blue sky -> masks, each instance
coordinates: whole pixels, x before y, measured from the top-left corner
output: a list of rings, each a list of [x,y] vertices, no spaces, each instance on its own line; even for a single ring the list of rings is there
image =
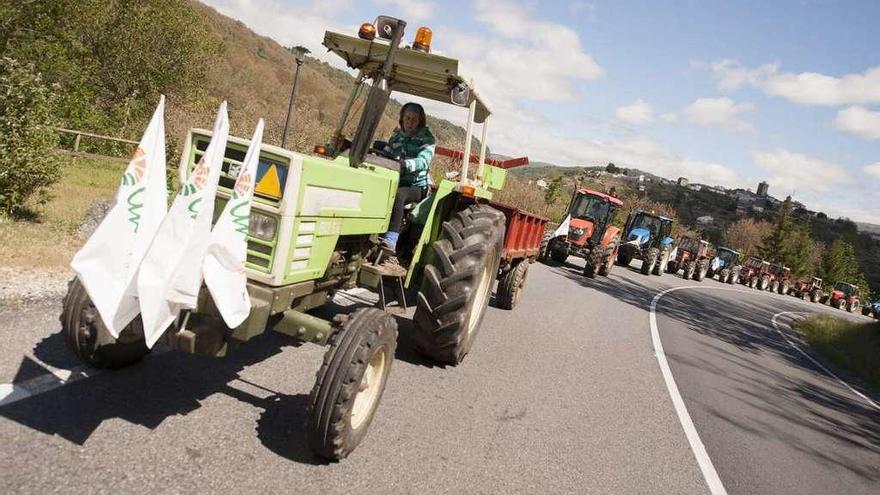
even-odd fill
[[[462,66],[494,108],[489,144],[495,152],[565,165],[597,165],[610,161],[671,177],[686,176],[695,182],[754,188],[759,180],[770,181],[773,196],[792,194],[811,208],[860,221],[880,222],[880,29],[880,2],[766,1],[575,1],[545,2],[510,0],[492,1],[374,0],[370,1],[206,0],[209,5],[285,45],[304,44],[318,54],[324,29],[349,31],[383,13],[408,20],[410,38],[418,25],[429,25],[434,32],[433,50],[461,60]],[[438,105],[428,111],[461,123],[465,116]]]

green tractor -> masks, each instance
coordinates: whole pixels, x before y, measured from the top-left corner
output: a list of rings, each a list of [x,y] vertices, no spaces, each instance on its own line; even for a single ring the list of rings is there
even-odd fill
[[[357,37],[326,31],[323,44],[360,72],[329,147],[317,146],[314,154],[304,154],[263,144],[249,228],[246,268],[252,311],[238,328],[226,328],[207,291],[203,288],[197,308],[166,330],[160,342],[183,352],[221,356],[270,329],[304,342],[328,346],[310,397],[306,433],[314,453],[334,461],[348,456],[363,439],[380,401],[394,359],[397,340],[397,321],[380,308],[366,307],[325,320],[308,312],[329,302],[335,292],[360,286],[384,292],[383,281],[399,286],[404,308],[406,288],[416,293],[413,342],[419,352],[438,363],[454,365],[462,361],[474,343],[497,276],[512,278],[502,255],[505,232],[505,213],[489,205],[493,191],[503,187],[507,171],[485,163],[489,108],[458,70],[457,60],[434,54],[422,43],[400,47],[406,22],[388,17],[379,17],[374,25],[364,24]],[[387,230],[399,179],[400,164],[374,145],[374,134],[393,91],[468,108],[468,118],[461,169],[456,181],[442,180],[408,215],[408,226],[401,236],[411,240],[400,258],[409,261],[406,271],[386,269],[378,236]],[[97,367],[118,368],[138,361],[148,353],[139,317],[115,340],[103,326],[82,286],[75,279],[64,302],[61,326],[69,344],[84,361]],[[219,212],[229,197],[249,141],[229,136],[215,212]],[[207,148],[211,132],[195,129],[189,133],[181,159],[181,169],[192,169]],[[350,140],[343,134],[358,95],[366,90],[367,95],[359,122]],[[473,123],[482,123],[482,147],[475,167],[470,167]]]

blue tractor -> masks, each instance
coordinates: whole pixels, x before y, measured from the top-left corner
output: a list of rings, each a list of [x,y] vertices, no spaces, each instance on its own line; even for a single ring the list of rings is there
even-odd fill
[[[865,316],[874,317],[872,318],[880,319],[880,300],[878,300],[872,304],[868,304],[863,307],[862,314]]]
[[[740,261],[742,257],[741,253],[733,249],[726,247],[717,247],[716,254],[711,260],[707,276],[712,279],[717,273],[719,282],[733,284],[739,283],[740,273],[742,267]]]
[[[631,212],[627,220],[625,228],[625,242],[619,247],[617,261],[619,265],[628,266],[634,258],[642,260],[641,274],[653,274],[659,276],[666,271],[673,249],[672,229],[673,219],[665,217],[643,210],[638,209]]]

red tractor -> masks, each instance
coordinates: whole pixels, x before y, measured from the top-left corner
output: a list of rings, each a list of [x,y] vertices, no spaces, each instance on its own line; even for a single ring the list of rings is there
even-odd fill
[[[573,194],[566,219],[557,230],[546,238],[546,245],[542,248],[540,259],[545,262],[548,258],[563,264],[570,255],[585,258],[584,274],[593,279],[597,274],[606,276],[610,273],[619,248],[621,235],[620,229],[612,225],[616,211],[624,205],[621,200],[603,193],[587,189],[579,189]]]
[[[790,268],[779,264],[771,264],[765,276],[768,280],[767,287],[772,292],[776,292],[783,295],[787,295],[791,288],[791,272]]]
[[[802,280],[797,282],[791,290],[791,295],[799,298],[805,301],[816,303],[820,301],[824,295],[822,291],[823,279],[816,277],[812,277],[811,281]]]
[[[852,313],[857,311],[860,307],[859,291],[859,287],[849,283],[843,282],[837,282],[834,286],[832,291],[828,299],[828,304],[835,308],[848,311]]]
[[[762,285],[762,281],[766,280],[768,284],[770,281],[763,277],[769,270],[770,263],[755,257],[749,257],[743,265],[740,275],[740,282],[751,288],[758,288],[761,290],[765,290],[768,285]]]
[[[709,243],[706,241],[684,236],[681,240],[676,249],[674,259],[667,264],[667,272],[672,274],[676,273],[679,269],[683,270],[683,278],[686,280],[692,279],[698,281],[702,281],[709,269],[711,256]]]

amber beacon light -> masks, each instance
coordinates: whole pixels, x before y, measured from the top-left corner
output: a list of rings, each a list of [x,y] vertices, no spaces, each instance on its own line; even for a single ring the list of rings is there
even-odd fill
[[[363,23],[359,29],[358,36],[363,39],[372,41],[376,35],[376,28],[373,24],[369,23]]]
[[[412,46],[413,50],[421,51],[426,53],[430,53],[430,47],[432,39],[432,32],[430,28],[423,26],[418,29],[414,40]]]

